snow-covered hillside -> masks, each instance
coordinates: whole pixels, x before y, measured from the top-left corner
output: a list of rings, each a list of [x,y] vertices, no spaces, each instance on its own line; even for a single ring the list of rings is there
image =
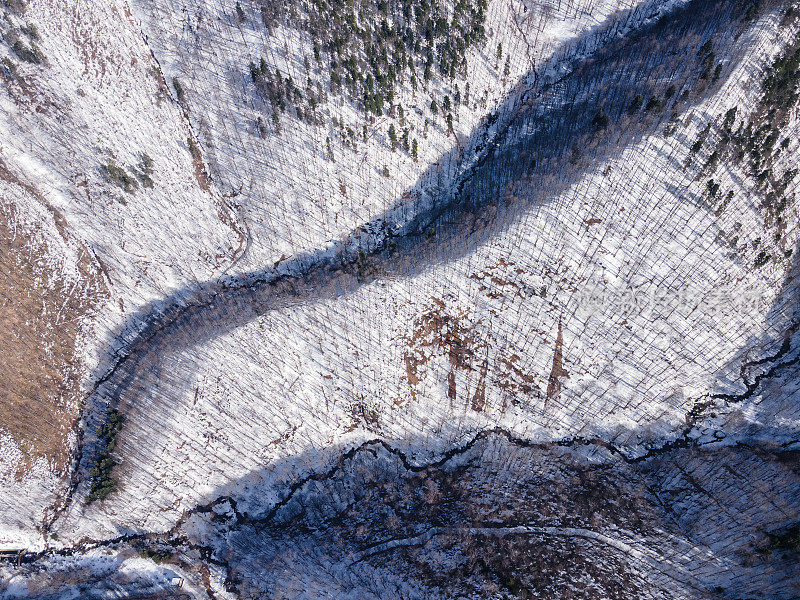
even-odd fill
[[[202,597],[343,597],[795,597],[798,583],[791,540],[800,508],[796,476],[800,343],[797,277],[800,25],[793,2],[529,0],[293,3],[147,0],[80,4],[16,0],[2,5],[0,178],[5,266],[3,321],[9,330],[0,430],[0,546],[34,553],[0,570],[7,597],[104,597],[108,594]]]

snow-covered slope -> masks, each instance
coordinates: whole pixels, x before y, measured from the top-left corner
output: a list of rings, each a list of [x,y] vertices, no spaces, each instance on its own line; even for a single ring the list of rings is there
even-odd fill
[[[167,551],[187,595],[323,597],[334,581],[354,597],[440,597],[578,593],[585,597],[793,597],[798,573],[774,574],[782,558],[769,535],[796,522],[800,503],[790,464],[798,437],[798,247],[796,66],[798,23],[785,2],[488,2],[480,34],[460,48],[451,72],[414,45],[410,13],[440,15],[444,23],[470,3],[300,3],[275,17],[269,3],[132,1],[127,4],[79,7],[45,2],[10,7],[4,28],[1,162],[9,207],[59,278],[78,282],[91,302],[69,309],[82,327],[69,337],[75,349],[63,364],[79,365],[69,407],[58,414],[72,465],[54,469],[44,460],[14,478],[25,451],[19,437],[3,436],[2,542],[40,552],[32,566],[3,571],[12,595],[34,595],[37,568],[71,572],[98,596],[118,588],[155,596],[172,594],[172,576],[130,555]],[[403,536],[345,516],[354,506],[324,487],[343,462],[365,453],[354,490],[386,475],[376,461],[394,461],[402,479],[430,468],[459,472],[461,456],[477,444],[494,457],[477,459],[482,479],[503,470],[506,483],[480,497],[487,484],[459,483],[474,498],[450,517],[397,515]],[[577,473],[546,476],[564,486],[599,469],[620,487],[646,486],[627,523],[593,516],[616,493],[610,487],[551,502],[556,519],[524,513],[511,490],[526,468],[494,465],[519,450]],[[332,24],[332,42],[310,24],[327,10],[351,11],[359,39],[405,40],[395,79],[376,76],[395,56],[377,60],[378,41],[359,54]],[[730,500],[773,507],[729,525],[743,536],[730,544],[701,530],[703,522],[726,528]],[[491,555],[533,553],[528,535],[545,541],[533,563],[477,565],[468,552],[494,538]],[[534,563],[561,560],[569,551],[582,556],[580,573],[536,580]],[[297,536],[294,528],[318,528],[313,505],[341,528]],[[374,83],[348,83],[348,60],[376,75]],[[629,576],[631,588],[611,588],[604,560]],[[464,581],[451,589],[431,575],[465,568]],[[735,471],[756,485],[766,500],[726,479]],[[38,593],[70,594],[71,582],[58,582]],[[367,22],[382,11],[387,24],[367,33]],[[435,17],[418,35],[440,36]],[[387,106],[371,110],[379,84]],[[534,498],[547,483],[520,485]],[[294,552],[300,567],[275,566]],[[372,553],[394,557],[383,571]]]

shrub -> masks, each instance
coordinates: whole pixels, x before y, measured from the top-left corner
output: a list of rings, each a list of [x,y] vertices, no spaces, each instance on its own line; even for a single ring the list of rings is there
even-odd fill
[[[718,151],[714,150],[710,156],[704,168],[709,171],[713,171],[718,164],[720,155]],[[714,195],[716,194],[711,194]]]
[[[593,119],[592,124],[596,130],[602,129],[608,126],[610,122],[609,116],[601,109],[597,113]]]
[[[32,41],[30,47],[26,46],[21,40],[17,40],[13,45],[12,48],[17,55],[21,60],[35,64],[43,64],[45,61],[45,55],[37,45]]]
[[[125,169],[116,165],[112,160],[107,163],[109,164],[101,165],[101,170],[106,180],[118,186],[128,193],[133,193],[138,188],[138,184],[135,178],[130,176]]]
[[[185,93],[183,88],[179,80],[174,76],[172,80],[173,87],[175,90],[177,97],[179,101],[183,102],[185,98]]]
[[[191,155],[194,160],[201,160],[201,153],[199,147],[192,137],[187,137],[187,144]]]
[[[731,129],[735,122],[738,107],[733,107],[726,112],[723,124],[723,127],[727,130]]]
[[[131,171],[141,184],[146,188],[153,188],[153,181],[151,177],[153,170],[153,161],[151,157],[145,153],[141,153],[137,165],[130,167]]]
[[[40,36],[37,27],[33,23],[28,23],[19,29],[31,39],[35,41],[40,41]]]
[[[757,257],[754,264],[754,268],[760,268],[767,264],[772,258],[767,252],[762,250]]]
[[[116,481],[112,477],[113,468],[116,463],[111,455],[116,443],[116,439],[124,421],[123,415],[113,408],[109,408],[104,422],[97,430],[99,447],[95,456],[94,465],[90,470],[91,482],[90,491],[85,503],[90,504],[96,500],[104,500],[117,489]]]
[[[172,558],[173,553],[168,550],[160,548],[155,550],[147,548],[138,550],[138,554],[143,558],[151,560],[158,564],[163,562]]]
[[[12,60],[5,56],[0,62],[0,72],[4,75],[16,79],[19,77],[17,70],[16,64]]]
[[[661,101],[655,96],[650,98],[645,106],[645,111],[650,111],[659,109],[662,105]]]

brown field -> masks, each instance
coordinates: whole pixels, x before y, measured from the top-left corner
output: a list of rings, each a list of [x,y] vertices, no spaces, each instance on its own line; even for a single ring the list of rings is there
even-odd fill
[[[81,367],[75,356],[76,342],[81,320],[104,292],[103,283],[87,257],[78,268],[81,276],[78,281],[64,281],[47,263],[48,248],[44,243],[34,241],[37,236],[16,227],[16,210],[0,197],[0,429],[10,434],[26,456],[15,475],[21,478],[36,459],[45,458],[53,471],[62,472],[69,461],[69,437],[80,410],[79,382]],[[36,191],[21,183],[0,162],[0,178],[21,187],[29,194]],[[64,234],[64,226],[58,214],[54,214],[59,230]]]

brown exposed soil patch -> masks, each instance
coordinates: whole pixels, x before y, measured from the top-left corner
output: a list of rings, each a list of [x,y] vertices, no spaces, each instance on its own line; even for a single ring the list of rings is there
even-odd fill
[[[542,395],[537,383],[539,379],[522,365],[520,357],[512,348],[496,348],[496,341],[482,322],[471,319],[468,310],[457,311],[449,309],[445,302],[437,298],[431,298],[431,305],[415,320],[413,329],[407,340],[407,349],[403,357],[412,400],[417,398],[416,388],[425,376],[425,368],[435,358],[446,358],[449,366],[446,382],[447,386],[447,395],[452,404],[460,395],[471,410],[482,413],[486,408],[486,390],[493,385],[503,391],[514,405],[522,395]],[[465,375],[465,383],[458,384],[458,373]],[[502,411],[508,407],[504,399]]]
[[[478,349],[484,347],[485,343],[480,342],[467,318],[467,311],[451,315],[443,301],[437,298],[432,298],[432,306],[415,320],[414,328],[409,340],[408,349],[404,356],[407,378],[411,388],[412,398],[416,398],[415,386],[421,381],[420,369],[426,365],[434,356],[446,356],[450,366],[447,380],[448,386],[448,397],[452,400],[457,397],[456,380],[456,370],[473,371],[472,362]]]
[[[68,463],[70,433],[80,411],[80,365],[75,354],[81,320],[104,293],[104,282],[88,257],[79,265],[79,279],[69,282],[47,263],[48,249],[44,242],[36,241],[37,236],[18,227],[15,209],[0,198],[0,341],[0,429],[11,435],[25,455],[25,459],[18,469],[17,476],[21,477],[36,459],[45,458],[52,469],[60,473]],[[21,183],[0,163],[0,178],[20,186],[31,194],[31,188]],[[59,215],[54,214],[60,230],[64,225]]]
[[[195,155],[193,152],[193,164],[195,177],[201,189],[209,193],[210,189],[210,183],[202,158],[199,151]]]
[[[558,329],[552,367],[549,379],[546,395],[546,400],[556,398],[560,393],[562,386],[561,379],[570,377],[567,371],[563,366],[562,357],[563,338],[561,321],[559,319]]]

